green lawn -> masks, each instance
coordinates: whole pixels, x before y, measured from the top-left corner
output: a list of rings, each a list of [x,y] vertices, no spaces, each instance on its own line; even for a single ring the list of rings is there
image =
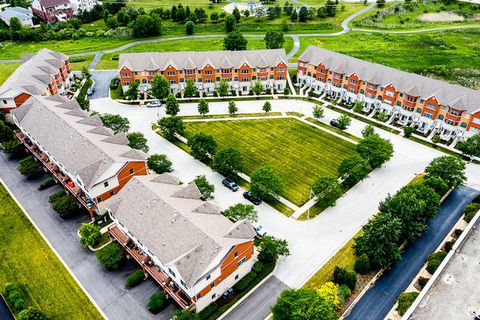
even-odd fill
[[[4,63],[0,64],[0,85],[4,83],[8,78],[16,69],[20,64],[18,63]]]
[[[301,51],[293,58],[294,62],[309,45],[314,45],[353,56],[362,59],[382,64],[406,71],[430,75],[463,85],[475,88],[480,86],[479,76],[480,70],[480,28],[474,29],[450,31],[409,34],[386,34],[353,32],[337,37],[301,37]]]
[[[249,176],[259,167],[263,165],[271,165],[281,177],[284,184],[283,196],[299,206],[308,200],[311,186],[318,177],[328,175],[335,176],[338,165],[345,158],[354,154],[354,145],[294,119],[263,119],[259,120],[226,121],[212,122],[194,122],[186,123],[187,137],[197,132],[203,132],[213,135],[220,148],[233,147],[240,149],[244,158],[245,172]]]
[[[87,67],[88,68],[93,59],[95,55],[87,55],[89,56],[71,57],[70,60],[73,71],[80,71],[85,67]]]
[[[103,55],[96,69],[100,70],[105,69],[118,69],[118,57],[120,53],[139,52],[155,52],[178,51],[198,51],[219,50],[223,50],[223,37],[218,38],[196,39],[191,39],[177,40],[165,42],[160,42],[135,46],[123,51],[114,53],[106,54]],[[265,49],[265,44],[263,38],[248,37],[248,49],[252,50],[255,49]],[[287,52],[291,51],[293,47],[293,39],[286,36],[284,46]]]
[[[50,320],[66,320],[103,319],[102,317],[53,252],[8,193],[0,183],[0,271],[0,287],[2,291],[6,283],[11,282],[21,285],[25,289],[32,304],[38,306],[48,315]]]

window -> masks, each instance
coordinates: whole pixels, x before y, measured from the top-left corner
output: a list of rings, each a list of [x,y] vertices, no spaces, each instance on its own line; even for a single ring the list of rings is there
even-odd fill
[[[207,277],[204,279],[208,281],[211,277],[210,273],[209,275],[205,276]]]
[[[244,263],[246,262],[246,257],[243,257],[239,262],[238,260],[237,266],[239,267]]]
[[[216,295],[215,293],[213,294],[212,294],[211,298],[212,296],[212,300],[215,299]]]
[[[7,104],[7,100],[3,100],[3,104]]]
[[[416,111],[417,113],[421,113],[422,111],[422,109],[421,108],[417,108]]]
[[[124,85],[130,85],[131,82],[130,81],[126,81],[125,80]]]
[[[212,75],[212,73],[213,75],[212,70],[207,70],[203,73],[207,75]]]
[[[205,81],[205,83],[213,83],[213,79],[209,78],[208,77]]]
[[[211,284],[211,288],[214,288],[215,287],[215,283],[213,281]]]
[[[176,277],[175,273],[169,268],[168,269],[169,273],[174,277]]]
[[[172,84],[176,84],[176,80],[169,80],[169,83]]]
[[[110,193],[110,196],[113,196],[115,194],[112,190]]]
[[[283,80],[286,78],[283,76],[279,76],[278,75],[277,80]]]
[[[357,85],[357,81],[353,79],[350,79],[350,83],[355,85],[356,83]]]
[[[429,103],[425,106],[428,108],[434,110],[436,109],[435,105],[434,105],[430,103]]]
[[[180,280],[182,286],[185,286],[183,287],[188,288],[186,284],[183,280]]]
[[[129,170],[129,173],[132,174],[134,173],[134,169],[133,168]]]
[[[242,69],[241,72],[243,74],[248,74],[249,72],[249,70],[247,69]]]
[[[189,75],[193,74],[193,70],[187,70],[187,74]]]
[[[154,74],[155,73],[151,71],[150,70],[149,75],[153,76]]]
[[[285,70],[285,68],[278,68],[278,72],[284,72]]]
[[[258,78],[255,76],[253,76],[252,79],[254,81]]]
[[[241,81],[244,82],[248,82],[251,80],[247,77],[243,77]]]
[[[430,119],[434,118],[433,117],[433,115],[429,113],[424,113],[424,117]]]
[[[146,79],[142,79],[142,84],[146,84],[147,82],[147,80]]]
[[[238,257],[238,252],[235,252],[234,254],[234,258]]]
[[[128,73],[122,73],[122,77],[130,77],[130,74]]]
[[[202,295],[200,292],[199,295],[198,293],[196,297],[197,299],[197,300],[201,298],[202,296]]]
[[[97,198],[97,203],[98,203],[102,202],[102,198],[100,197]]]
[[[239,276],[238,274],[234,276],[236,277],[233,279],[238,280]]]
[[[138,72],[135,71],[134,74],[136,77],[138,74]]]
[[[460,126],[463,128],[466,128],[467,126],[468,125],[464,122],[462,122]]]
[[[202,83],[202,78],[198,78],[197,81],[197,82]]]
[[[105,181],[104,183],[104,187],[108,187],[109,185],[108,181]]]

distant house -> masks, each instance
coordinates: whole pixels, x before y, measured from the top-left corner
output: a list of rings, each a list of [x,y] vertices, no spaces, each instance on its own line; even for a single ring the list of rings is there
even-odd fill
[[[96,0],[70,0],[71,5],[74,13],[76,14],[81,12],[84,11],[91,11],[96,4],[98,4],[98,1]]]
[[[27,9],[20,7],[9,7],[11,8],[6,8],[4,11],[0,12],[0,19],[5,22],[6,26],[10,26],[10,19],[14,17],[18,18],[23,25],[31,27],[34,25],[32,20],[33,16],[31,9]]]
[[[57,22],[66,21],[73,17],[73,9],[71,4],[69,0],[33,0],[32,5],[33,13],[40,18],[46,22],[50,23]]]

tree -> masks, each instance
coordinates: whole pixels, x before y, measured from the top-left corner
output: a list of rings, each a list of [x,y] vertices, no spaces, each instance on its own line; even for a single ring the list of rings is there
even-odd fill
[[[20,166],[17,170],[28,179],[32,178],[37,173],[40,168],[39,164],[34,160],[33,156],[29,156],[19,161]]]
[[[411,137],[413,133],[414,133],[416,129],[413,127],[409,126],[405,126],[404,128],[403,126],[404,135],[406,138]]]
[[[275,320],[334,320],[339,319],[334,305],[326,302],[315,290],[305,289],[296,289],[298,290],[289,289],[283,291],[278,298],[276,303],[272,308],[272,312]]]
[[[301,7],[298,15],[300,23],[301,22],[306,22],[308,18],[308,8],[304,6],[302,7]]]
[[[297,21],[298,17],[297,11],[294,9],[291,14],[290,17],[291,21],[293,22]]]
[[[283,183],[281,179],[275,172],[272,167],[268,166],[262,166],[253,173],[251,177],[251,186],[250,190],[253,195],[260,198],[265,199],[278,198],[281,193],[283,189]]]
[[[181,135],[185,134],[184,133],[184,125],[183,121],[180,117],[176,116],[169,116],[171,117],[166,117],[159,120],[158,123],[159,128],[163,133],[165,138],[170,141],[174,140],[176,134]]]
[[[18,140],[14,139],[11,140],[6,142],[2,142],[2,146],[5,153],[12,156],[13,157],[15,157],[21,154],[23,150],[23,146]]]
[[[238,108],[236,106],[235,101],[231,100],[228,105],[228,110],[230,115],[234,115],[238,110]]]
[[[194,33],[194,29],[195,25],[193,21],[187,21],[185,24],[185,31],[187,35],[192,35]]]
[[[337,170],[339,178],[343,179],[342,185],[348,188],[353,186],[360,181],[366,178],[371,170],[371,167],[367,160],[363,158],[358,155],[355,155],[344,159],[340,164]]]
[[[290,253],[288,246],[288,242],[282,239],[278,239],[272,236],[268,235],[263,235],[259,241],[258,246],[259,252],[258,259],[265,263],[275,263],[279,256],[288,256]]]
[[[457,148],[464,154],[471,157],[473,156],[480,157],[480,134],[479,136],[478,134],[471,137],[470,137],[465,141],[461,142],[457,144]]]
[[[202,98],[199,100],[198,107],[198,112],[203,116],[205,116],[208,112],[209,114],[209,106],[207,101]]]
[[[84,110],[89,111],[90,109],[90,101],[85,97],[78,95],[80,96],[75,97],[75,99],[78,103],[81,109]]]
[[[201,198],[204,200],[213,199],[214,196],[213,196],[215,189],[214,185],[210,184],[207,179],[205,175],[198,175],[200,176],[196,176],[196,178],[192,181],[195,183],[199,190],[202,196]]]
[[[154,314],[158,313],[162,310],[168,305],[168,301],[167,297],[163,291],[159,291],[161,292],[157,292],[153,293],[147,305],[148,310]]]
[[[371,265],[368,256],[364,253],[358,257],[355,262],[354,269],[356,272],[363,275],[368,273],[371,269]]]
[[[122,266],[125,261],[125,256],[124,251],[121,245],[116,242],[112,242],[112,243],[101,249],[95,252],[95,255],[100,264],[108,270],[112,271],[117,270]]]
[[[256,81],[251,84],[250,89],[252,90],[254,94],[259,95],[263,92],[264,89],[261,80],[257,79]]]
[[[165,111],[167,115],[176,116],[180,110],[178,101],[177,100],[175,96],[171,93],[167,96],[166,100],[166,104]]]
[[[441,179],[437,177],[433,176],[431,176],[424,180],[423,184],[428,187],[433,189],[439,196],[441,196],[445,195],[449,188],[447,184]]]
[[[128,145],[132,148],[140,150],[146,153],[148,152],[149,148],[147,144],[147,140],[142,133],[138,132],[127,133],[127,138],[129,142]]]
[[[321,177],[316,180],[312,187],[312,191],[315,196],[318,199],[317,204],[320,206],[325,208],[331,206],[335,206],[336,201],[343,193],[342,189],[337,179],[333,177],[327,177]]]
[[[375,135],[376,133],[374,128],[373,125],[369,124],[362,130],[362,134],[363,138],[366,138]]]
[[[222,78],[219,83],[217,90],[219,95],[223,97],[224,96],[228,96],[230,87],[227,81],[223,78]]]
[[[324,108],[321,106],[315,105],[312,112],[313,114],[313,116],[317,121],[324,117]]]
[[[128,119],[119,115],[109,114],[102,114],[101,113],[100,118],[104,126],[109,128],[112,129],[115,134],[122,132],[127,133],[130,127]]]
[[[386,0],[377,0],[377,4],[378,8],[381,8],[385,6]]]
[[[225,31],[227,34],[232,32],[235,30],[236,26],[236,20],[234,16],[230,15],[229,15],[225,18],[224,22],[225,26]]]
[[[80,243],[85,247],[93,246],[97,244],[100,240],[102,236],[101,232],[100,231],[100,227],[94,224],[82,224],[82,225],[79,230],[80,237]]]
[[[210,20],[213,21],[218,21],[219,19],[219,14],[216,12],[214,12],[210,14]]]
[[[172,163],[165,154],[154,154],[148,157],[147,162],[148,168],[158,174],[167,173],[167,172],[171,172],[173,171],[172,167]]]
[[[138,98],[139,88],[139,80],[135,80],[135,81],[131,83],[126,91],[125,90],[124,96],[129,100],[134,100]]]
[[[390,141],[386,140],[375,134],[375,135],[370,136],[363,139],[357,144],[356,149],[360,156],[365,159],[369,162],[371,167],[374,168],[380,167],[383,163],[387,162],[393,155],[393,146]]]
[[[337,309],[340,305],[340,300],[338,295],[339,287],[336,283],[329,281],[325,283],[317,290],[317,292],[324,300],[327,304],[335,306]]]
[[[198,320],[200,319],[198,315],[195,313],[191,311],[185,310],[177,310],[173,315],[172,320]]]
[[[344,284],[348,286],[351,290],[354,290],[356,283],[356,274],[353,270],[349,270],[338,266],[336,266],[334,270],[333,277],[333,281],[338,284],[340,285]]]
[[[156,99],[160,99],[162,100],[168,97],[171,89],[171,87],[170,83],[165,77],[157,75],[155,75],[152,81],[151,88],[151,93]]]
[[[224,39],[224,49],[227,50],[235,51],[242,50],[246,50],[248,41],[247,40],[239,31],[233,31],[229,33],[228,33],[226,37]]]
[[[22,24],[18,17],[11,17],[9,23],[10,21],[10,26],[9,28],[12,35],[14,35],[18,32],[22,30]],[[14,39],[18,37],[14,36]]]
[[[48,320],[48,317],[39,309],[35,307],[28,307],[28,308],[21,311],[18,315],[18,319],[21,320]]]
[[[388,214],[379,214],[367,223],[363,228],[363,234],[360,236],[354,239],[354,245],[353,245],[356,255],[359,256],[365,253],[375,264],[382,268],[385,268],[401,258],[401,254],[399,246],[399,242],[402,225],[401,220]]]
[[[215,153],[212,162],[211,166],[214,171],[218,172],[228,178],[232,178],[239,172],[243,171],[243,159],[239,150],[234,148],[229,148],[223,149]]]
[[[265,35],[264,39],[266,46],[267,49],[275,49],[282,48],[285,41],[283,32],[278,31],[267,31],[266,35]]]
[[[184,96],[187,97],[193,97],[196,93],[197,90],[196,89],[195,84],[193,80],[194,79],[187,79],[186,84],[184,91]]]
[[[337,119],[337,125],[339,129],[344,130],[348,128],[348,125],[349,127],[351,123],[351,119],[348,115],[344,114]]]
[[[426,178],[435,177],[442,179],[447,185],[450,188],[456,187],[465,183],[466,179],[465,172],[465,162],[459,158],[454,156],[444,156],[433,159],[425,170],[426,174],[427,172]]]
[[[240,220],[247,219],[251,221],[257,221],[258,217],[257,211],[255,210],[254,206],[250,204],[245,204],[239,203],[229,207],[229,208],[223,211],[223,215],[228,218],[234,222],[236,222]]]
[[[217,144],[213,136],[200,132],[193,135],[188,141],[188,145],[191,149],[193,157],[201,161],[205,161],[209,159],[213,154],[214,156],[217,146]]]
[[[88,81],[90,78],[91,80],[91,73],[89,69],[86,66],[82,68],[82,77]]]
[[[239,9],[236,7],[235,7],[232,12],[232,16],[235,18],[236,22],[236,23],[240,22],[241,16]]]
[[[65,194],[54,202],[52,204],[52,209],[56,212],[58,213],[61,218],[67,218],[72,216],[78,213],[79,209],[77,201],[74,197],[69,194]]]
[[[326,4],[324,8],[325,8],[325,12],[326,16],[330,17],[334,17],[336,14],[337,10],[337,6],[336,2],[331,0],[327,0]]]
[[[155,14],[151,15],[143,14],[137,17],[134,22],[132,27],[134,35],[138,38],[143,38],[151,36],[157,36],[161,34],[161,19]]]
[[[13,130],[7,125],[6,125],[4,121],[0,120],[0,142],[5,142],[11,140],[13,136]]]
[[[263,105],[262,109],[265,113],[269,113],[271,111],[272,107],[270,102],[269,101],[265,101],[264,105]]]

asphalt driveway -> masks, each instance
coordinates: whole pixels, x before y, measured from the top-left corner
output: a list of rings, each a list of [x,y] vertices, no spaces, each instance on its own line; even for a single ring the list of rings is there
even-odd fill
[[[116,71],[111,71],[105,70],[107,71],[91,71],[92,77],[93,81],[94,79],[95,84],[94,86],[95,90],[94,94],[89,97],[90,100],[109,97],[109,87],[111,79],[112,79],[118,76],[118,72]]]
[[[345,319],[350,320],[372,320],[383,319],[395,304],[398,297],[409,285],[412,280],[418,273],[423,266],[429,254],[437,248],[453,227],[461,216],[466,205],[468,205],[479,192],[477,190],[465,187],[461,187],[454,190],[442,205],[437,215],[429,221],[428,230],[416,241],[406,248],[401,260],[399,261],[376,282],[375,286],[368,290],[362,298],[356,305]]]

